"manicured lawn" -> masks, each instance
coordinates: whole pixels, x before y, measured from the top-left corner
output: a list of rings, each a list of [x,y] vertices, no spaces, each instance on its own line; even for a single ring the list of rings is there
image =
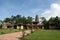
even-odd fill
[[[0,35],[3,34],[11,33],[15,32],[19,32],[21,30],[13,29],[0,29]]]
[[[30,35],[27,36],[21,39],[22,40],[60,40],[60,30],[38,30],[36,31]]]

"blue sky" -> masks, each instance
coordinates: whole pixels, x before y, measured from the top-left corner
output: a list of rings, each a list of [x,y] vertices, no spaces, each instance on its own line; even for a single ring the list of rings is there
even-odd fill
[[[36,13],[37,15],[38,13],[39,17],[46,17],[44,18],[49,19],[51,17],[60,16],[60,0],[0,0],[0,19],[2,20],[7,17],[11,17],[13,14],[14,16],[20,14],[18,15],[27,16],[25,17],[30,16],[35,17]]]

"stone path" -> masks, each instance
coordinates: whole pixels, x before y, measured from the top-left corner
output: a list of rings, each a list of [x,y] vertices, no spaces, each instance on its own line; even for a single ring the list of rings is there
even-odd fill
[[[12,33],[0,35],[0,40],[20,40],[17,38],[21,38],[23,34],[21,33],[23,32],[15,32],[17,33]],[[31,30],[26,30],[25,32],[25,36],[26,35],[31,33]]]

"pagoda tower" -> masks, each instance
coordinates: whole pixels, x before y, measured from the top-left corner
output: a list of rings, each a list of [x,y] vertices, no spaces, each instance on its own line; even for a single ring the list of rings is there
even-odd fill
[[[35,22],[39,22],[39,18],[38,15],[36,15],[35,20]]]

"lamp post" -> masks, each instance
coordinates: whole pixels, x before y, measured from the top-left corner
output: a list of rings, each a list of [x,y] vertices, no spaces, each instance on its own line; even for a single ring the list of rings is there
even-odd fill
[[[22,37],[24,37],[24,33],[25,35],[23,24],[19,24],[21,25]]]

